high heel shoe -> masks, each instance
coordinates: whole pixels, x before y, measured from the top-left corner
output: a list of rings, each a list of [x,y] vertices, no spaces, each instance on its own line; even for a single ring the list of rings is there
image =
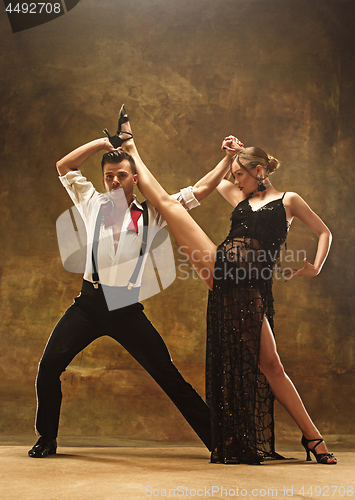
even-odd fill
[[[121,125],[129,121],[129,118],[123,104],[121,108],[119,113],[118,128],[115,135],[111,136],[109,133],[107,128],[106,128],[102,131],[106,134],[114,148],[116,148],[116,149],[121,146],[124,142],[132,138],[133,138],[133,134],[131,132],[121,131]],[[125,138],[120,137],[120,134],[125,134],[129,136]]]
[[[322,438],[318,439],[312,439],[308,440],[303,434],[301,442],[306,451],[307,457],[307,461],[311,461],[310,451],[311,452],[312,452],[318,463],[332,465],[330,464],[335,464],[338,462],[328,462],[328,459],[336,459],[332,453],[316,453],[315,448],[321,443],[325,441]],[[315,446],[313,448],[309,448],[308,445],[311,442],[316,442]]]

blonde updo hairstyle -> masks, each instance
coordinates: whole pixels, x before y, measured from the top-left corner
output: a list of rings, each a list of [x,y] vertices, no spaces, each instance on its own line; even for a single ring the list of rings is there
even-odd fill
[[[238,155],[240,163],[249,171],[257,167],[257,165],[261,165],[265,169],[267,177],[268,176],[275,172],[281,163],[275,158],[271,156],[266,153],[262,149],[255,147],[248,147],[242,149],[239,154],[234,156],[234,161]]]

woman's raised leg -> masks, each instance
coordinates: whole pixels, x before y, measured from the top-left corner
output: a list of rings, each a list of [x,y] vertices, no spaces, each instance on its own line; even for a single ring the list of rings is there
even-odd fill
[[[260,347],[260,369],[266,377],[269,383],[275,397],[285,408],[296,423],[305,437],[312,440],[309,444],[310,449],[316,445],[315,441],[321,439],[322,437],[319,431],[316,427],[308,414],[296,389],[292,382],[285,372],[279,356],[277,352],[276,343],[268,321],[266,317],[264,317],[261,334]],[[326,446],[323,441],[316,448],[316,453],[329,453]],[[337,462],[335,457],[329,457],[326,462],[329,464]]]
[[[139,189],[143,195],[159,212],[164,217],[176,240],[181,249],[188,257],[192,265],[206,286],[211,289],[213,284],[213,275],[216,252],[216,246],[192,218],[179,202],[170,196],[159,183],[143,162],[139,154],[133,139],[125,141],[122,148],[134,158],[136,164],[138,177],[138,185]],[[131,132],[131,128],[128,121],[122,125],[122,131]]]

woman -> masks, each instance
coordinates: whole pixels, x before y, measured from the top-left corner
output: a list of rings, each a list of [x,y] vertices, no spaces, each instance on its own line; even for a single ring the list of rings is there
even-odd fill
[[[309,461],[311,451],[321,464],[336,464],[336,459],[328,451],[320,433],[308,415],[294,386],[284,371],[277,352],[273,331],[272,272],[293,218],[298,216],[319,238],[314,265],[305,260],[303,268],[292,272],[288,279],[298,276],[315,276],[320,272],[328,253],[331,241],[330,231],[297,193],[282,193],[275,190],[268,179],[278,166],[278,161],[258,148],[246,148],[233,136],[226,137],[221,146],[227,155],[215,168],[194,186],[194,193],[197,199],[202,199],[218,184],[218,190],[233,207],[231,230],[225,241],[217,248],[179,203],[167,194],[141,160],[132,138],[128,120],[118,132],[124,143],[124,149],[134,157],[137,168],[139,189],[165,218],[177,242],[188,256],[192,264],[209,289],[207,356],[207,398],[212,414],[213,449],[211,461],[217,463],[260,463],[264,457],[278,458],[274,448],[273,396],[283,405],[303,433],[302,442]],[[230,169],[235,184],[225,180]]]

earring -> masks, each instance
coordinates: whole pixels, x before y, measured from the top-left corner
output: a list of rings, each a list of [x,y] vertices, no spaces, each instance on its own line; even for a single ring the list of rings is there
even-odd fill
[[[261,182],[261,178],[260,174],[257,174],[258,183],[257,190],[258,192],[262,192],[267,189],[266,188],[262,181]]]

